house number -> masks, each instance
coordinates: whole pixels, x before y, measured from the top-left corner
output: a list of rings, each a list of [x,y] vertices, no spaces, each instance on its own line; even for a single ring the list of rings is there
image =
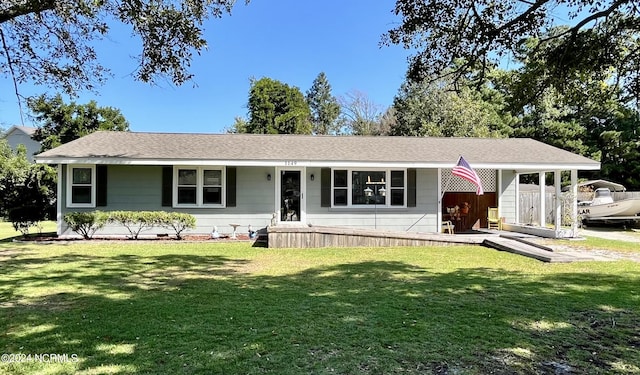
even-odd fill
[[[284,164],[285,162],[285,166],[293,166],[297,165],[298,162],[296,161],[285,161]]]

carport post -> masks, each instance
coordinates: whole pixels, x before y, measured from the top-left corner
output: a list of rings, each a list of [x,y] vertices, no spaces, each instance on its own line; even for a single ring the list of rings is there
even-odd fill
[[[555,200],[555,226],[554,226],[556,234],[560,232],[562,223],[562,208],[561,175],[561,171],[557,169],[554,173]]]
[[[545,172],[540,172],[539,175],[539,217],[540,215],[539,226],[544,228],[546,225],[546,209],[545,205],[546,201],[546,193]]]

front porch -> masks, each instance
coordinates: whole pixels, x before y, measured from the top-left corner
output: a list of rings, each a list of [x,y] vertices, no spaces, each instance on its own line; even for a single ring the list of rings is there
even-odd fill
[[[576,255],[555,252],[550,248],[528,240],[535,237],[527,234],[494,230],[484,230],[461,234],[435,234],[362,229],[343,227],[311,226],[269,226],[267,230],[267,248],[278,248],[365,247],[435,246],[455,246],[472,245],[489,247],[501,251],[505,251],[539,260],[544,262],[557,263],[590,260]]]

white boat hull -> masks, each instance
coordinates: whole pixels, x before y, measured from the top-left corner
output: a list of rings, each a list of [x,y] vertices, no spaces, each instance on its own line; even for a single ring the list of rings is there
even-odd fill
[[[604,204],[580,206],[578,208],[578,214],[587,219],[617,216],[635,216],[640,213],[640,198],[631,198]]]

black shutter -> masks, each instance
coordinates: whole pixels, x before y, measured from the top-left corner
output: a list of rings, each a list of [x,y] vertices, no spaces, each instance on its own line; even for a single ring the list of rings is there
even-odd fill
[[[96,206],[107,206],[107,165],[96,165]]]
[[[236,207],[236,190],[237,168],[235,167],[226,167],[226,207]]]
[[[331,207],[331,168],[321,168],[321,207]]]
[[[417,202],[416,185],[416,169],[407,169],[407,207],[416,207]]]
[[[169,166],[162,166],[162,207],[171,207],[173,203],[173,196],[172,198],[173,190],[173,167]]]

